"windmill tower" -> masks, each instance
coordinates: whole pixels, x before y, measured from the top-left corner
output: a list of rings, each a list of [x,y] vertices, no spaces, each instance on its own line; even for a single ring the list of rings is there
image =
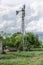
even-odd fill
[[[24,44],[24,40],[25,28],[25,20],[24,22],[25,18],[25,5],[23,5],[23,7],[20,11],[16,11],[16,14],[17,16],[19,12],[22,12],[22,17],[21,28],[21,32],[23,36],[22,37],[22,38],[23,50],[25,50]]]

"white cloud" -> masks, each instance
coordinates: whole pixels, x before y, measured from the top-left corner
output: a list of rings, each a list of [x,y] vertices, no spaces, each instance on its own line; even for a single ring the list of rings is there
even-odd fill
[[[26,4],[26,17],[25,20],[27,29],[26,27],[27,32],[28,31],[37,32],[43,32],[43,0],[1,0],[0,3],[0,30],[4,30],[5,32],[5,28],[7,32],[8,31],[13,32],[11,31],[15,32],[16,30],[16,32],[20,29],[21,25],[21,15],[20,13],[17,18],[16,14],[16,10],[20,10],[22,8],[23,4]],[[17,20],[16,21],[16,19],[17,19]]]
[[[37,32],[43,32],[43,18],[39,19],[41,20],[35,22],[35,21],[30,22],[27,26],[26,30],[28,31]]]
[[[0,28],[3,28],[5,24],[5,20],[4,22],[0,22]]]

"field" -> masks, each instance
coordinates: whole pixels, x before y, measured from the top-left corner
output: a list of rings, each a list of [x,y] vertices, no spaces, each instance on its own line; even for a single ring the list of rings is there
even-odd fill
[[[9,52],[5,54],[0,54],[0,65],[43,65],[43,51],[31,51],[33,52],[29,51],[31,52]]]

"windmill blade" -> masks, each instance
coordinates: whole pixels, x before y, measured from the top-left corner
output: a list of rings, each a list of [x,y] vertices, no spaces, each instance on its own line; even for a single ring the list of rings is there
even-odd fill
[[[19,11],[16,11],[16,15],[18,15]]]

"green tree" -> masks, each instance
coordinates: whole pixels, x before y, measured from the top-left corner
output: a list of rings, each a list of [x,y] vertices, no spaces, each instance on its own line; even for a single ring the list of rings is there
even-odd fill
[[[13,34],[9,37],[7,37],[3,39],[3,43],[5,47],[8,46],[16,47],[17,50],[23,50],[23,46],[25,46],[25,50],[30,50],[32,48],[40,48],[42,46],[42,42],[39,40],[38,36],[33,33],[30,32],[25,34],[24,37],[24,45],[22,42],[22,38],[23,38],[21,33],[19,32]]]
[[[38,36],[30,32],[31,33],[27,33],[25,36],[25,37],[27,41],[26,42],[27,48],[31,49],[32,48],[40,48],[42,44],[43,43],[39,40]]]

